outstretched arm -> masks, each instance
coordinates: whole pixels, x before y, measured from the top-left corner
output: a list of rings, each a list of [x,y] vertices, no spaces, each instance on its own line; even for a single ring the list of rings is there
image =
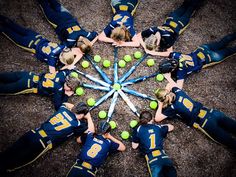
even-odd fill
[[[162,115],[163,102],[159,102],[158,100],[158,108],[156,112],[154,120],[157,122],[159,122],[165,119],[166,118],[168,117],[166,116],[163,114]]]
[[[49,66],[49,72],[51,73],[55,73],[56,71],[55,67],[51,66]]]
[[[125,151],[126,148],[124,144],[119,140],[114,137],[109,133],[106,134],[106,138],[107,138],[116,143],[120,145],[119,146],[117,150],[121,151]]]
[[[95,132],[95,128],[91,115],[89,111],[83,118],[87,119],[88,124],[88,128],[85,133],[90,132]]]
[[[132,39],[132,41],[128,42],[121,41],[117,42],[113,42],[112,46],[113,45],[119,47],[139,47],[140,45],[139,39],[138,38],[136,34]]]
[[[116,42],[112,39],[106,36],[105,32],[103,31],[100,35],[99,33],[98,40],[100,41],[109,43],[113,43]]]
[[[166,73],[164,74],[163,74],[166,79],[169,83],[168,85],[167,83],[167,87],[169,87],[166,89],[170,90],[174,87],[178,87],[178,88],[182,89],[184,81],[184,79],[179,80],[176,82],[171,78],[171,74],[170,73]]]

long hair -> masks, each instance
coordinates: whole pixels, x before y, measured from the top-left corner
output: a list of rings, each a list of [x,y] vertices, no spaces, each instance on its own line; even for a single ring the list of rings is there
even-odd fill
[[[156,89],[155,95],[160,102],[163,102],[163,108],[165,108],[170,105],[171,105],[174,100],[175,100],[176,96],[173,92],[168,91],[167,89],[158,89],[157,91]]]
[[[81,39],[80,37],[77,41],[77,47],[79,47],[82,52],[86,54],[90,52],[92,50],[92,46],[91,43],[87,38],[83,37]]]
[[[70,74],[71,75],[66,76],[66,78],[65,82],[67,86],[71,88],[72,91],[75,91],[77,87],[79,87],[81,84],[81,82],[78,78],[74,77]]]
[[[103,135],[110,132],[111,131],[111,127],[109,123],[104,120],[105,121],[102,121],[98,122],[96,130],[94,134],[92,135],[95,137],[98,135]]]
[[[131,39],[131,35],[127,28],[122,24],[122,25],[113,29],[111,34],[111,38],[116,41],[130,41]]]
[[[145,44],[147,49],[149,50],[153,50],[157,48],[157,37],[153,34],[151,35],[147,38],[145,40]]]
[[[150,121],[152,120],[152,114],[148,111],[142,111],[139,118],[139,124],[137,125],[145,125]]]
[[[71,65],[73,63],[76,56],[72,53],[70,48],[65,48],[61,53],[59,57],[61,63],[65,64],[66,65]]]

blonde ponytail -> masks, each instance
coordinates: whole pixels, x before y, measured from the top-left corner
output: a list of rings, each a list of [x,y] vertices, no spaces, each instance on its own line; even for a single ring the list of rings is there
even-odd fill
[[[171,92],[166,89],[158,89],[155,93],[155,95],[160,102],[163,102],[163,108],[165,108],[170,105],[171,105],[174,100],[175,100],[176,96],[173,92]]]

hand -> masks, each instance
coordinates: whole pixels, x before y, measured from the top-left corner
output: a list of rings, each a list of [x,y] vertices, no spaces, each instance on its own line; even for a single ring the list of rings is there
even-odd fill
[[[115,41],[111,44],[114,46],[118,47],[122,47],[125,43],[124,41]]]
[[[74,65],[69,65],[68,64],[67,69],[72,70],[76,68],[76,66]]]
[[[147,49],[145,49],[145,51],[147,54],[154,55],[158,55],[158,52],[149,50]]]

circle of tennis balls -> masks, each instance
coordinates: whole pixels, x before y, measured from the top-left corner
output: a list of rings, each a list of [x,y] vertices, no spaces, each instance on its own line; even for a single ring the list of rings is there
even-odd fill
[[[90,63],[89,65],[89,62],[84,60],[81,64],[84,69],[85,67],[85,69],[89,67]]]
[[[124,60],[120,60],[118,63],[119,67],[124,68],[126,66],[126,62]]]
[[[139,59],[142,57],[142,53],[140,51],[136,51],[134,54],[134,58]]]
[[[160,82],[164,80],[164,78],[163,74],[158,74],[156,77],[156,81],[159,81]]]
[[[157,108],[158,104],[156,101],[151,101],[149,106],[150,106],[151,109],[155,110]]]
[[[73,77],[78,78],[79,76],[77,72],[72,72],[69,74]]]
[[[111,127],[111,129],[115,129],[117,126],[115,121],[110,121],[109,123]]]
[[[101,119],[103,119],[107,117],[107,115],[106,111],[100,110],[102,111],[99,111],[98,117]]]
[[[88,106],[94,106],[96,102],[94,98],[89,98],[87,101]]]
[[[130,125],[131,128],[134,128],[138,123],[138,121],[136,120],[131,120],[129,125]]]
[[[127,140],[128,139],[130,135],[128,131],[122,131],[121,136],[122,139]]]
[[[78,87],[76,90],[76,94],[79,96],[83,95],[84,93],[84,89],[82,87]]]
[[[127,62],[130,62],[132,59],[133,58],[129,55],[125,55],[123,59],[124,60]]]
[[[154,59],[148,59],[147,62],[147,66],[149,66],[150,67],[155,65],[155,63]]]
[[[99,55],[95,55],[94,57],[94,61],[97,62],[97,63],[101,61],[101,56]]]
[[[104,60],[103,62],[103,66],[106,68],[110,67],[111,63],[109,60]]]

